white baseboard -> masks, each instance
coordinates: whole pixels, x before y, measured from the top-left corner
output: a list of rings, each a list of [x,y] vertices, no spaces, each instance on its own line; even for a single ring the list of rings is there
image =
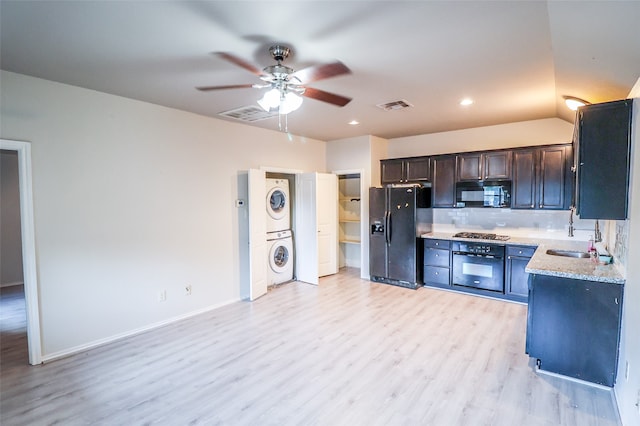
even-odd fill
[[[16,282],[2,283],[0,284],[0,288],[4,288],[7,287],[23,285],[25,283],[22,281],[18,281]]]
[[[243,299],[238,299],[229,301],[214,305],[161,321],[142,327],[101,339],[50,354],[46,354],[41,357],[42,363],[50,362],[101,346],[130,337],[185,319],[211,311],[227,305],[241,301]]]

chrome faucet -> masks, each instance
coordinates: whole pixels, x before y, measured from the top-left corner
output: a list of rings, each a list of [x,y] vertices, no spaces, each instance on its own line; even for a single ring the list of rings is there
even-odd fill
[[[570,208],[569,226],[568,235],[569,237],[573,237],[574,235],[573,215],[574,211],[574,207],[572,205]]]
[[[595,223],[594,238],[594,242],[600,242],[602,241],[602,237],[599,225],[599,221],[596,219]]]

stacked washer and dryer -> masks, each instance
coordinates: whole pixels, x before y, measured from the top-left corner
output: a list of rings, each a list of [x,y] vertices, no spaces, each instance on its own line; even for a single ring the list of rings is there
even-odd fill
[[[294,252],[293,247],[293,241],[291,227],[291,213],[289,183],[288,179],[280,179],[266,178],[266,185],[267,234],[268,270],[268,286],[284,283],[293,279]]]

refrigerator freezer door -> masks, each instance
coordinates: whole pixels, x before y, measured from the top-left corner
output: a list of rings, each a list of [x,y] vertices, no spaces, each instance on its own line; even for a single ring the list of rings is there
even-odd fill
[[[386,278],[387,274],[386,227],[386,200],[384,188],[370,188],[369,195],[369,240],[370,276],[375,277]]]

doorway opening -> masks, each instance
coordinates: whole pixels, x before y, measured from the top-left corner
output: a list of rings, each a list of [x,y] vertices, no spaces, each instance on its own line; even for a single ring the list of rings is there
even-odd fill
[[[368,217],[366,211],[368,200],[366,188],[363,188],[364,181],[363,177],[363,170],[341,170],[332,172],[338,176],[338,220],[339,232],[338,237],[339,241],[338,264],[339,268],[356,268],[361,278],[368,278],[368,258],[367,227]]]
[[[33,200],[32,191],[31,146],[28,142],[0,139],[0,150],[17,153],[17,176],[19,197],[19,222],[21,246],[23,293],[25,297],[19,296],[16,303],[16,294],[9,298],[18,306],[24,300],[25,323],[21,327],[26,328],[26,339],[29,364],[36,365],[42,362],[40,319],[36,265],[34,227]]]
[[[18,163],[18,151],[1,149],[0,154],[0,222],[0,251],[2,255],[2,261],[0,265],[0,339],[2,343],[2,355],[0,359],[0,368],[5,369],[15,365],[20,365],[28,362],[27,324],[23,272],[19,182]]]

